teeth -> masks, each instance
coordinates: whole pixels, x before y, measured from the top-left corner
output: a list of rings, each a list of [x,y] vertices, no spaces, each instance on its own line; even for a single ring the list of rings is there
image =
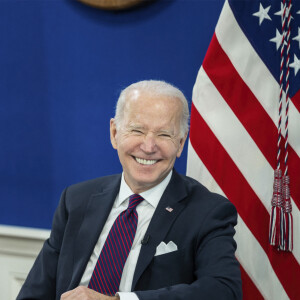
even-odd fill
[[[149,160],[138,158],[137,157],[135,158],[138,163],[146,165],[152,165],[158,161],[156,160]]]

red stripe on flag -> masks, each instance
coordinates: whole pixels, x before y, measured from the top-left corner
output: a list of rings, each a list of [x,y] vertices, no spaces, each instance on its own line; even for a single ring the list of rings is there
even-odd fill
[[[241,272],[242,283],[243,295],[243,300],[254,300],[252,299],[259,300],[263,300],[264,298],[251,279],[248,275],[247,273],[242,266],[240,266]]]
[[[293,96],[291,100],[298,111],[300,114],[300,90],[298,90],[298,92]]]
[[[236,207],[240,215],[248,227],[268,256],[273,269],[288,295],[292,299],[296,299],[300,293],[300,286],[298,283],[300,276],[300,268],[298,263],[291,252],[280,252],[276,250],[268,244],[269,214],[259,199],[226,151],[205,122],[192,103],[190,138],[191,143],[197,154],[205,165],[208,170],[212,175],[217,183],[229,199]]]
[[[247,131],[271,166],[276,169],[277,141],[278,134],[276,127],[271,119],[255,96],[249,88],[244,82],[221,47],[217,39],[215,34],[214,34],[203,63],[203,67],[208,76],[224,99]],[[289,168],[291,195],[296,205],[300,208],[300,188],[295,184],[299,181],[300,159],[292,148],[289,146]],[[284,153],[284,141],[282,144],[282,153]],[[237,88],[232,88],[233,82]],[[282,155],[282,161],[284,161],[284,155]],[[273,146],[271,146],[273,140]]]

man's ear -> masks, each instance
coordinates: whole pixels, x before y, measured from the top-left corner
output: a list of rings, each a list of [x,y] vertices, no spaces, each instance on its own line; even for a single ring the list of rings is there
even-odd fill
[[[184,136],[184,137],[180,139],[180,146],[177,153],[177,158],[178,158],[180,157],[184,147],[184,145],[188,135],[188,131]]]
[[[112,146],[115,149],[117,149],[117,139],[116,141],[117,130],[115,122],[115,120],[116,119],[112,118],[110,120],[110,138]]]

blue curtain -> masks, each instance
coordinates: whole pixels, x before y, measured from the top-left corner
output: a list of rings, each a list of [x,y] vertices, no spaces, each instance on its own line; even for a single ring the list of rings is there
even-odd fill
[[[120,172],[121,170],[116,151],[111,148],[109,136],[109,120],[114,114],[115,104],[120,91],[132,82],[144,79],[163,79],[179,87],[190,101],[195,79],[211,38],[224,0],[178,0],[170,1],[158,0],[138,8],[120,12],[104,11],[86,6],[77,1],[31,0],[1,0],[0,5],[0,156],[0,224],[27,226],[41,228],[50,228],[53,214],[63,188],[73,183],[92,178]],[[186,147],[182,157],[175,166],[179,172],[186,173]]]

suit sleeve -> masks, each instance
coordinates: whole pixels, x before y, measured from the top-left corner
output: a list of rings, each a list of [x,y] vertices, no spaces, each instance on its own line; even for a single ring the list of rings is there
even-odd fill
[[[64,234],[65,227],[68,219],[65,200],[66,190],[63,191],[59,205],[54,216],[50,238],[46,240],[22,288],[16,300],[35,299],[51,300],[55,299],[56,289],[56,281],[57,267],[60,250]]]
[[[234,226],[236,225],[237,215],[235,208],[228,200],[213,208],[203,221],[199,229],[197,245],[194,260],[195,265],[194,274],[195,281],[190,284],[178,284],[155,290],[139,291],[134,291],[140,300],[157,300],[170,299],[175,300],[198,299],[223,300],[242,299],[240,268],[235,256],[236,244],[233,238],[235,231]]]

